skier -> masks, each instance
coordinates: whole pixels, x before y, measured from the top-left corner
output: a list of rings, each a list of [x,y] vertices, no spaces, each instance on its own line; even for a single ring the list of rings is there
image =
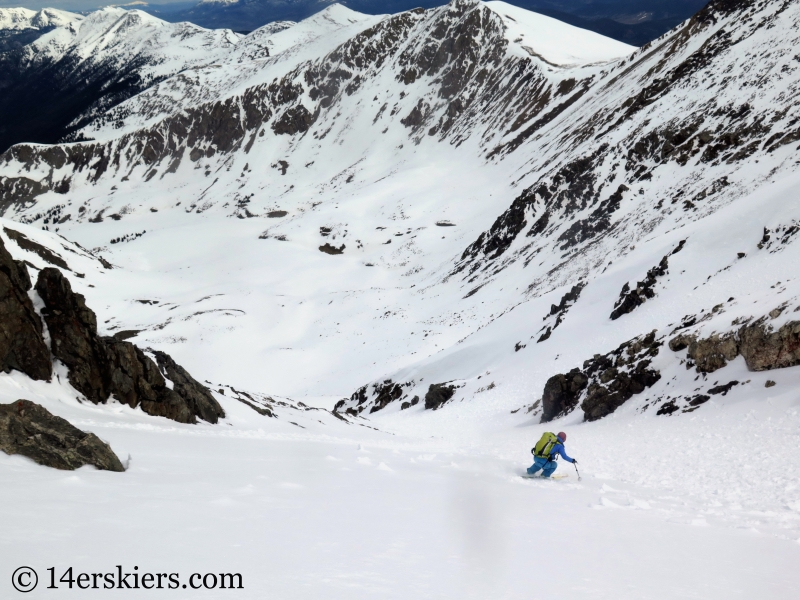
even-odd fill
[[[565,453],[564,444],[567,437],[564,432],[560,432],[556,435],[550,432],[546,432],[531,451],[534,456],[534,464],[526,470],[529,475],[535,475],[540,469],[542,472],[542,477],[549,478],[558,466],[556,461],[559,455],[567,461],[571,463],[577,464],[577,460],[570,457]]]

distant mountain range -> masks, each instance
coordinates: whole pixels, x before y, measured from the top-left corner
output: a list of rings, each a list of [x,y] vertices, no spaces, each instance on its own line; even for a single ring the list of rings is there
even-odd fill
[[[514,0],[511,4],[558,19],[575,26],[590,30],[629,44],[640,46],[658,37],[694,14],[706,4],[706,0]],[[168,21],[188,21],[207,28],[229,28],[235,31],[249,32],[269,22],[285,20],[298,21],[318,12],[334,2],[331,0],[202,0],[197,4],[184,2],[164,5],[144,5],[136,7]],[[445,4],[444,0],[342,0],[340,3],[355,11],[368,14],[392,14],[416,8],[430,8]]]

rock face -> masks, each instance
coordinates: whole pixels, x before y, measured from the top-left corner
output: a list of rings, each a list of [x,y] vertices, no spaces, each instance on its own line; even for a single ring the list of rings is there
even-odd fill
[[[739,352],[738,344],[734,333],[723,335],[714,335],[706,339],[694,340],[689,344],[687,354],[695,363],[697,372],[702,373],[711,373],[726,366],[728,362],[733,360],[738,356]]]
[[[800,322],[792,321],[784,325],[776,332],[769,331],[762,325],[744,326],[739,332],[739,351],[744,358],[749,369],[753,371],[760,371],[793,366],[800,364]]]
[[[794,321],[785,324],[776,331],[766,324],[766,319],[762,318],[751,324],[743,326],[737,331],[724,334],[714,334],[708,338],[700,339],[690,334],[682,334],[675,337],[669,342],[670,349],[676,352],[687,349],[688,367],[695,366],[698,373],[711,373],[726,366],[730,362],[742,354],[750,371],[761,371],[800,365],[800,322]]]
[[[31,288],[31,282],[25,265],[21,262],[13,260],[0,237],[0,370],[6,372],[18,370],[37,380],[50,380],[52,365],[49,352],[43,338],[41,322],[27,293]]]
[[[542,422],[549,422],[561,415],[568,413],[578,404],[579,395],[586,387],[588,383],[588,377],[576,368],[565,374],[558,374],[552,377],[546,382],[542,398],[543,411]]]
[[[604,355],[598,355],[584,362],[582,369],[574,368],[567,374],[559,374],[552,377],[546,383],[542,399],[543,409],[542,422],[548,422],[571,411],[579,402],[586,421],[597,420],[612,413],[633,396],[654,385],[661,377],[661,373],[651,367],[651,359],[657,355],[662,344],[653,333],[625,342],[615,350]]]
[[[0,449],[9,454],[19,454],[27,457],[42,465],[64,470],[73,470],[85,465],[92,465],[99,469],[120,472],[124,471],[123,465],[108,445],[99,439],[96,435],[79,430],[64,419],[53,415],[43,407],[28,400],[19,400],[11,404],[0,404]]]
[[[161,351],[151,350],[157,361],[158,366],[162,373],[173,382],[173,391],[185,400],[193,414],[210,423],[215,423],[226,415],[224,411],[205,386],[196,381],[184,368],[179,365],[167,354]]]
[[[56,268],[45,268],[40,273],[35,287],[45,305],[43,314],[50,333],[52,354],[68,367],[69,383],[94,403],[105,403],[112,394],[117,400],[134,408],[140,405],[147,414],[165,417],[182,423],[195,423],[198,417],[215,424],[225,413],[208,391],[164,353],[160,353],[164,371],[174,383],[174,389],[170,389],[156,364],[133,344],[111,337],[98,337],[96,317],[93,311],[86,306],[83,296],[72,291],[68,280]]]

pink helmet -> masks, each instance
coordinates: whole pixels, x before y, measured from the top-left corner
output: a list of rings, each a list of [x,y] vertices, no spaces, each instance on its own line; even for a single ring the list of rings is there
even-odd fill
[[[566,441],[567,437],[566,433],[562,432],[559,432],[557,435],[558,439],[559,437],[561,441],[564,442]]]

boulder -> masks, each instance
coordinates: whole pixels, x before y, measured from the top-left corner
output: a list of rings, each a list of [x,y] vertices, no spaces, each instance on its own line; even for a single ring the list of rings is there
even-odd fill
[[[28,295],[31,285],[26,266],[20,261],[14,261],[0,238],[0,370],[7,372],[18,370],[36,380],[49,380],[52,373],[52,365],[50,353],[44,341],[41,321]]]
[[[576,367],[568,373],[555,375],[548,380],[545,385],[542,398],[543,411],[542,422],[548,422],[570,411],[577,406],[580,393],[587,387],[589,378]]]
[[[99,469],[120,472],[124,471],[124,467],[111,448],[94,434],[81,431],[62,418],[53,415],[43,407],[28,400],[19,400],[10,404],[0,404],[0,449],[9,454],[19,454],[27,457],[42,465],[64,470],[73,470],[86,465],[92,465]]]

